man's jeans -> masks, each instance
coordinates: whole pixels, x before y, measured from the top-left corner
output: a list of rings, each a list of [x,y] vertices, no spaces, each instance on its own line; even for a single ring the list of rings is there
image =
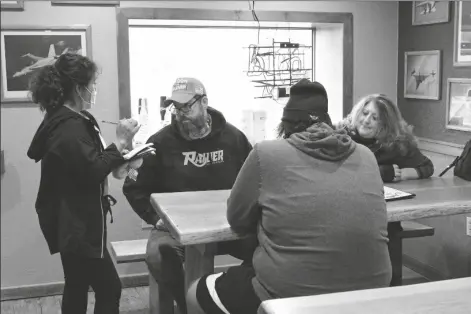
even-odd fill
[[[186,314],[186,307],[183,263],[185,258],[184,247],[176,240],[169,233],[163,225],[159,224],[152,230],[147,244],[146,261],[150,273],[161,288],[171,292],[181,312]],[[240,240],[221,242],[217,244],[217,255],[224,255],[228,254],[236,258],[240,259],[246,264],[251,263],[254,251],[258,244],[257,238],[255,236]]]

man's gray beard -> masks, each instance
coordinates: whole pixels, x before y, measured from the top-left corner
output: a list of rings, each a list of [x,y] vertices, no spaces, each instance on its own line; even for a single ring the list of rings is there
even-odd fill
[[[205,137],[210,131],[210,124],[208,120],[209,115],[203,115],[194,120],[184,119],[178,122],[180,131],[185,138],[192,140],[199,139]]]

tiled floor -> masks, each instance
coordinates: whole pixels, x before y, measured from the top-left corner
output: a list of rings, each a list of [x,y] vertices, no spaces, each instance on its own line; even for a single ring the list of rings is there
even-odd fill
[[[56,296],[6,301],[1,302],[1,314],[60,314],[61,295]],[[148,292],[148,287],[125,288],[123,290],[121,299],[120,314],[147,314],[149,297]],[[428,280],[404,266],[403,271],[403,284],[406,285],[427,282]],[[93,313],[94,297],[94,293],[89,293],[89,301],[87,314],[89,313]]]
[[[62,297],[61,295],[54,296],[17,300],[5,301],[1,302],[1,314],[59,314],[61,313],[60,309]],[[148,308],[149,297],[148,292],[148,287],[124,288],[122,294],[120,308],[120,314],[148,314]],[[92,314],[94,307],[94,293],[89,293],[88,308],[87,314]]]

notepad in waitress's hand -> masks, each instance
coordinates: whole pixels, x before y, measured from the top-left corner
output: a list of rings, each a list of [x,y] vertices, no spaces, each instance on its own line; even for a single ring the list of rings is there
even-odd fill
[[[151,147],[153,146],[153,143],[150,143],[143,145],[136,148],[131,151],[122,157],[128,161],[133,160],[137,158],[140,158],[146,155],[155,151],[155,148]]]
[[[399,190],[395,189],[390,187],[384,186],[384,197],[386,201],[390,201],[403,199],[407,199],[415,197],[415,194]]]

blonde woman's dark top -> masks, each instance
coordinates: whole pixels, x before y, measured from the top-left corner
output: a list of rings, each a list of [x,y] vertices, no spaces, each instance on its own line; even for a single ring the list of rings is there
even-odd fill
[[[354,141],[368,147],[374,154],[377,160],[383,182],[393,182],[395,173],[393,166],[395,164],[400,168],[412,168],[416,170],[419,179],[427,178],[433,175],[434,171],[434,167],[432,161],[421,153],[415,142],[404,140],[401,142],[396,142],[388,146],[381,145],[374,139],[367,139],[363,138],[354,131],[350,131],[349,134]]]

